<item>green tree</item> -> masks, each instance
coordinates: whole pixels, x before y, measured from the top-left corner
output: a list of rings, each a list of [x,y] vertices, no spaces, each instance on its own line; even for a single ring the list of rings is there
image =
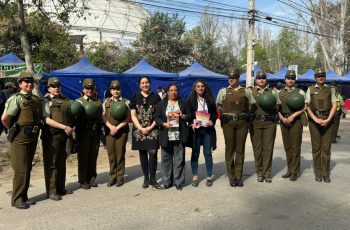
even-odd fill
[[[152,65],[165,71],[172,72],[177,72],[183,69],[189,61],[191,48],[191,44],[187,43],[183,38],[185,31],[185,22],[179,18],[177,14],[171,15],[159,12],[157,12],[147,19],[145,22],[141,24],[141,33],[137,40],[132,44],[145,59]]]
[[[73,41],[65,29],[60,25],[51,21],[39,13],[35,12],[26,16],[28,41],[31,45],[31,52],[33,56],[33,62],[40,63],[45,63],[44,70],[47,71],[64,67],[72,63],[77,60],[77,55],[76,48]],[[0,23],[2,30],[0,30],[0,48],[2,55],[10,52],[14,52],[21,57],[24,57],[24,52],[21,46],[21,43],[18,28],[11,17],[10,18],[3,14],[0,18]]]
[[[257,65],[261,67],[263,71],[268,72],[269,72],[272,70],[270,65],[270,61],[268,58],[268,52],[267,48],[263,47],[260,43],[257,43],[254,48],[254,61],[258,63]],[[245,65],[247,62],[247,46],[246,46],[241,50],[240,59],[240,63],[241,65]]]

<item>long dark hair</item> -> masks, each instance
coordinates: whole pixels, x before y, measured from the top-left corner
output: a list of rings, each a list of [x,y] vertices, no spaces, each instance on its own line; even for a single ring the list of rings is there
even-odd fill
[[[194,83],[190,94],[188,98],[188,101],[192,104],[197,103],[197,94],[195,90],[196,86],[196,84],[200,82],[201,83],[204,85],[205,89],[203,94],[203,98],[209,103],[207,104],[215,104],[215,102],[213,94],[209,86],[206,81],[202,80],[203,79],[199,79],[194,82]]]

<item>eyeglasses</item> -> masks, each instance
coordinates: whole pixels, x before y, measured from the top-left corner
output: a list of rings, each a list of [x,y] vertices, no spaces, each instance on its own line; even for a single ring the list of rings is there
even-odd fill
[[[121,91],[121,88],[111,88],[111,90],[120,91]]]
[[[287,80],[296,80],[296,77],[286,77]]]
[[[316,78],[325,77],[327,77],[323,74],[319,74],[321,75],[315,75]]]
[[[263,76],[261,77],[256,77],[257,80],[266,80],[266,75],[265,77]]]
[[[62,86],[60,85],[49,85],[49,87],[54,88],[60,88]]]
[[[95,88],[95,86],[85,86],[84,88],[87,90],[94,90]]]
[[[234,79],[238,79],[240,77],[236,76],[228,76],[230,77],[228,78],[233,80]]]

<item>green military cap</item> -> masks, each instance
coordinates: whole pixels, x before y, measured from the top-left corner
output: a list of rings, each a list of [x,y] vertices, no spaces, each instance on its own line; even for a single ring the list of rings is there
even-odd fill
[[[119,81],[118,80],[114,80],[112,81],[111,82],[109,88],[112,89],[120,89],[121,87],[121,85]]]
[[[48,83],[47,84],[48,86],[53,85],[61,85],[61,84],[60,80],[56,77],[52,77],[48,79]]]
[[[87,78],[85,79],[84,79],[83,83],[83,87],[96,87],[95,81],[91,78]]]
[[[325,70],[321,68],[317,68],[315,71],[314,75],[315,77],[318,76],[326,76],[326,71]]]
[[[288,70],[285,75],[285,79],[287,77],[296,77],[296,75],[295,70]]]
[[[256,77],[256,78],[259,77],[265,77],[266,79],[266,73],[260,70],[258,72],[257,70]]]
[[[232,69],[231,69],[229,73],[229,77],[240,77],[240,69],[238,68],[234,68]]]
[[[33,82],[34,78],[34,74],[31,72],[26,70],[24,71],[23,71],[20,73],[18,81],[28,80],[32,80]]]

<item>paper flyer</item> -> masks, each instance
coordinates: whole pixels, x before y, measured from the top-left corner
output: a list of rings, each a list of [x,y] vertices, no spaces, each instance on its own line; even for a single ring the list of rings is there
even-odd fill
[[[203,126],[206,127],[208,122],[209,122],[210,118],[210,114],[205,111],[198,111],[194,114],[196,114],[196,120],[197,120],[201,121],[201,125],[199,126]]]

